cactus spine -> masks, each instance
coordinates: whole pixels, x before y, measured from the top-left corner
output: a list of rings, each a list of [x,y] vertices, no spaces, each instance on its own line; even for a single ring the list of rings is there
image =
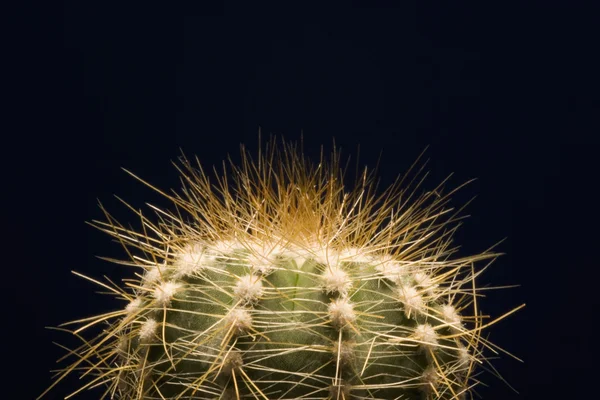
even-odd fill
[[[490,325],[478,312],[475,262],[492,261],[499,255],[491,251],[468,257],[457,258],[450,242],[460,216],[447,207],[450,194],[440,195],[441,187],[417,196],[418,185],[398,181],[381,195],[375,192],[373,175],[364,170],[352,191],[345,190],[338,154],[313,166],[293,143],[277,146],[273,140],[254,162],[243,149],[241,167],[233,165],[212,184],[201,168],[182,157],[184,188],[180,194],[166,195],[176,206],[175,213],[157,209],[157,224],[139,213],[143,227],[140,233],[121,226],[106,212],[107,220],[93,224],[122,242],[131,258],[121,263],[139,268],[135,280],[114,291],[126,303],[121,311],[81,321],[87,327],[110,320],[110,327],[72,353],[77,356],[62,376],[83,368],[89,376],[97,375],[84,388],[107,382],[103,398],[139,399],[463,399],[471,391],[473,366],[484,361],[482,349],[494,347],[480,336],[483,328]]]

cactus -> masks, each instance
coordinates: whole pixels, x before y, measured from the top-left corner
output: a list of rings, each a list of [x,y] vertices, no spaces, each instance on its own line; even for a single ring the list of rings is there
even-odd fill
[[[93,221],[94,225],[122,243],[130,258],[119,263],[138,268],[135,279],[126,280],[123,288],[101,283],[125,302],[122,310],[74,322],[84,325],[73,332],[79,337],[83,330],[108,322],[101,333],[70,353],[75,358],[54,383],[76,370],[90,378],[82,390],[105,383],[104,399],[464,399],[474,386],[473,370],[485,360],[482,350],[496,348],[480,335],[491,323],[478,311],[477,263],[490,263],[500,254],[491,250],[476,255],[456,257],[456,248],[451,245],[461,212],[448,207],[452,192],[442,195],[442,186],[417,196],[421,180],[398,181],[381,194],[375,190],[373,173],[361,172],[352,191],[345,188],[339,153],[334,151],[331,158],[312,165],[295,144],[270,142],[254,162],[243,148],[241,166],[233,165],[212,184],[200,166],[182,157],[179,167],[185,185],[179,194],[165,194],[175,206],[172,212],[155,208],[157,223],[137,211],[143,227],[139,232],[123,227],[106,212],[106,221]]]

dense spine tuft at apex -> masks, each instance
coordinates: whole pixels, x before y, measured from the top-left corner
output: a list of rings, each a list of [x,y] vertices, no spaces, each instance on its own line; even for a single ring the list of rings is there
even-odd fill
[[[99,336],[84,340],[82,345],[71,352],[71,364],[59,373],[54,385],[71,373],[83,371],[88,381],[77,392],[103,385],[102,399],[145,400],[174,399],[466,399],[473,392],[475,367],[487,362],[483,350],[501,350],[481,335],[491,324],[478,308],[479,289],[475,281],[483,269],[475,265],[489,265],[499,254],[490,250],[474,255],[459,257],[451,239],[459,224],[460,212],[449,207],[451,192],[443,194],[445,181],[432,191],[421,190],[421,169],[409,182],[402,177],[384,192],[376,192],[374,175],[363,170],[352,189],[345,187],[339,154],[335,149],[329,161],[323,155],[317,164],[308,161],[296,144],[271,140],[254,160],[243,147],[240,166],[232,163],[212,182],[199,164],[182,157],[179,167],[185,185],[177,195],[160,192],[174,203],[174,211],[156,209],[156,222],[138,212],[143,228],[139,232],[123,227],[105,211],[106,219],[92,224],[121,242],[130,258],[118,263],[136,268],[135,279],[110,289],[124,302],[121,311],[72,322],[82,326],[72,332],[81,338],[89,327],[109,322]]]

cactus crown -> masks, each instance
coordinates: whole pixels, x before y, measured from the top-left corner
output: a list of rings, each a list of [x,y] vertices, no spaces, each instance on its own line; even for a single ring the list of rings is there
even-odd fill
[[[243,148],[241,167],[234,164],[212,183],[201,168],[183,157],[180,165],[184,186],[180,194],[164,194],[177,206],[174,212],[156,209],[157,223],[138,213],[144,229],[139,233],[123,227],[106,212],[107,221],[92,223],[121,242],[131,258],[120,263],[138,268],[135,281],[127,281],[124,288],[111,288],[126,304],[121,311],[75,322],[84,324],[73,333],[110,320],[109,328],[71,353],[76,358],[57,380],[78,369],[93,377],[84,389],[107,383],[103,398],[144,399],[462,399],[472,389],[474,365],[484,362],[483,348],[496,348],[480,336],[483,329],[492,324],[478,312],[475,262],[493,260],[500,254],[490,251],[467,257],[456,257],[451,242],[460,214],[447,206],[452,192],[442,195],[443,183],[434,190],[417,195],[421,179],[405,182],[403,178],[382,193],[375,191],[374,176],[365,169],[350,192],[345,189],[339,154],[334,150],[330,162],[309,163],[295,144],[270,142],[254,161]]]

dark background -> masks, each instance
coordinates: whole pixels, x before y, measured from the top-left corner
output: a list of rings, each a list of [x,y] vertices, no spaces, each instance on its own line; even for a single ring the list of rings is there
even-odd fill
[[[72,269],[100,279],[104,274],[118,281],[126,272],[93,256],[123,256],[120,247],[83,222],[102,217],[97,198],[122,222],[134,222],[134,216],[113,197],[114,193],[139,208],[148,201],[168,208],[168,203],[119,169],[124,166],[160,188],[179,188],[177,173],[170,163],[181,151],[198,156],[205,167],[217,166],[229,153],[236,159],[240,141],[256,151],[258,130],[297,141],[303,131],[306,152],[316,158],[322,143],[330,150],[333,138],[345,154],[354,156],[360,143],[360,163],[374,166],[383,150],[379,172],[384,186],[406,170],[427,145],[430,175],[428,190],[453,171],[453,185],[478,178],[455,197],[457,206],[478,195],[466,212],[471,215],[457,237],[465,254],[480,251],[506,237],[497,250],[507,252],[482,279],[482,284],[503,285],[520,284],[520,288],[491,292],[483,310],[496,317],[525,302],[528,307],[492,328],[489,339],[526,361],[521,363],[504,355],[493,364],[520,395],[489,373],[480,378],[491,387],[479,387],[478,392],[484,399],[591,398],[596,373],[589,365],[598,355],[593,323],[597,308],[597,177],[596,171],[598,122],[596,10],[551,2],[401,2],[396,7],[376,2],[345,2],[316,7],[301,6],[160,5],[150,2],[114,6],[101,2],[68,2],[31,8],[7,38],[14,55],[6,58],[10,105],[3,153],[7,230],[8,305],[4,324],[9,337],[5,342],[15,399],[34,399],[50,382],[49,371],[63,351],[50,342],[72,343],[66,335],[43,328],[123,306],[108,297],[96,294],[97,288],[70,273]],[[73,378],[52,391],[46,399],[60,399],[78,387]],[[98,398],[90,393],[79,398]]]

